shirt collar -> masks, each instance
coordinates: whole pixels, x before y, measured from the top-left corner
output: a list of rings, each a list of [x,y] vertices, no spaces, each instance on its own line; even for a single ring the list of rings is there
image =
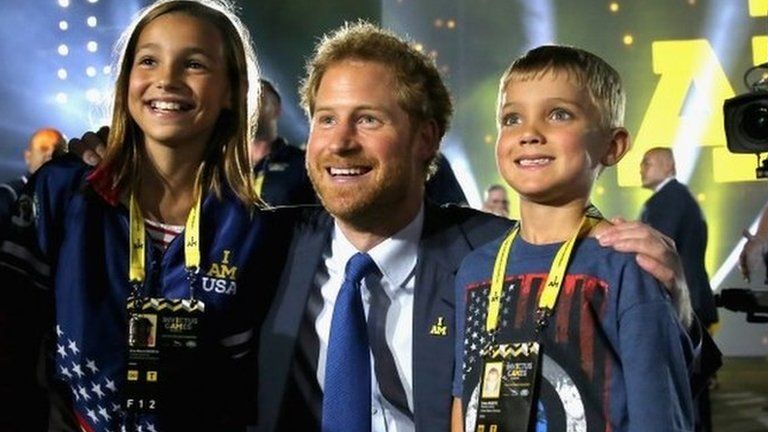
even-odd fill
[[[418,248],[424,221],[424,206],[423,203],[415,218],[404,228],[371,249],[368,253],[376,264],[383,276],[395,287],[403,287],[416,266],[418,254]],[[335,222],[332,237],[332,256],[340,258],[337,262],[343,265],[358,251],[349,241],[342,232],[337,222]],[[343,275],[344,269],[340,269]]]
[[[666,178],[659,183],[654,190],[654,193],[659,191],[667,184],[675,178],[674,176],[670,176]]]

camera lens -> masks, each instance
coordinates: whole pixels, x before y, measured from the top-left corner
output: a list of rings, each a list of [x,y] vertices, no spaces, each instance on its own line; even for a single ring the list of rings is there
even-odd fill
[[[741,128],[749,139],[763,141],[768,140],[768,106],[763,105],[758,103],[747,106],[743,111],[741,122],[740,121]]]

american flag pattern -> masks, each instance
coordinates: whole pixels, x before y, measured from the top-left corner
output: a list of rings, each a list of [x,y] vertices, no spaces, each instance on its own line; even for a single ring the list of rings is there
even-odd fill
[[[542,378],[539,382],[541,403],[544,411],[538,415],[546,419],[536,430],[585,432],[610,431],[609,410],[611,369],[616,358],[599,324],[606,307],[607,284],[600,279],[587,275],[566,275],[554,313],[543,335]],[[501,306],[499,330],[495,343],[517,342],[535,340],[535,311],[547,274],[524,274],[506,277],[504,285]],[[490,280],[466,286],[466,311],[463,372],[463,400],[470,405],[480,378],[482,363],[480,352],[491,340],[491,335],[485,330]],[[469,415],[472,409],[464,408]]]
[[[52,338],[48,350],[51,391],[61,393],[64,403],[54,408],[74,415],[81,430],[89,432],[126,431],[155,432],[178,421],[165,411],[159,414],[127,414],[122,411],[127,353],[127,326],[126,299],[131,291],[128,279],[128,232],[127,213],[123,208],[108,205],[85,186],[88,169],[78,161],[63,158],[40,169],[20,199],[25,203],[0,244],[0,268],[22,278],[22,285],[11,289],[40,289],[54,300],[53,316],[28,318],[33,320],[51,319]],[[201,232],[205,233],[201,240],[202,263],[201,276],[195,283],[196,297],[206,303],[206,318],[217,322],[202,332],[200,354],[186,357],[174,371],[203,370],[199,380],[182,389],[170,385],[163,387],[170,399],[190,413],[182,421],[187,424],[205,421],[215,424],[231,421],[239,424],[252,390],[252,357],[257,331],[255,325],[266,309],[260,290],[264,283],[266,270],[255,263],[264,256],[255,252],[264,247],[265,226],[260,217],[256,217],[227,189],[220,200],[213,194],[207,194],[202,207]],[[148,274],[153,274],[161,298],[188,298],[191,286],[184,267],[182,239],[178,238],[158,260],[148,259]],[[238,267],[236,279],[232,269],[230,279],[221,278],[227,290],[204,285],[205,272],[225,262],[232,268]],[[278,254],[278,246],[269,253]],[[198,404],[191,409],[187,402]]]
[[[108,362],[96,361],[96,355],[89,356],[83,352],[83,343],[71,333],[66,332],[61,325],[56,325],[55,365],[56,374],[66,385],[69,389],[75,416],[82,430],[88,432],[117,432],[125,430],[144,432],[159,432],[155,425],[156,421],[150,414],[131,418],[130,427],[125,427],[127,419],[125,411],[122,407],[122,397],[119,392],[125,372],[123,368],[107,368]]]

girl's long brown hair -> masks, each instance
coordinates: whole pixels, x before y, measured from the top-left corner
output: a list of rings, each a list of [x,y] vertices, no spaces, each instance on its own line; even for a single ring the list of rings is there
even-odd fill
[[[250,162],[248,158],[249,126],[257,114],[258,92],[260,86],[252,84],[250,92],[248,82],[258,83],[258,72],[256,59],[248,32],[234,13],[232,5],[222,0],[159,0],[142,11],[123,34],[116,46],[118,75],[115,84],[111,128],[102,167],[111,175],[111,187],[122,193],[132,191],[135,186],[142,155],[143,133],[129,114],[127,102],[130,72],[135,59],[135,48],[140,33],[152,20],[169,13],[183,13],[213,24],[221,33],[227,66],[227,76],[231,91],[231,108],[222,110],[206,149],[198,174],[198,180],[204,191],[212,191],[220,198],[223,184],[227,185],[240,200],[247,205],[261,203],[253,188]]]

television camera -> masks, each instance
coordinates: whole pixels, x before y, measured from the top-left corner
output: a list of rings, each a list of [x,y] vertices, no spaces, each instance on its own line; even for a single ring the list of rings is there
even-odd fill
[[[725,101],[723,108],[727,147],[730,152],[744,154],[755,154],[757,158],[756,178],[768,178],[768,159],[761,159],[761,154],[768,152],[768,62],[749,68],[744,75],[744,83],[750,91],[745,94],[738,95]],[[756,323],[768,323],[768,291],[759,291],[743,288],[731,288],[722,290],[715,297],[716,305],[735,312],[743,312],[747,314],[747,322]],[[763,261],[768,267],[768,256],[764,256]]]

